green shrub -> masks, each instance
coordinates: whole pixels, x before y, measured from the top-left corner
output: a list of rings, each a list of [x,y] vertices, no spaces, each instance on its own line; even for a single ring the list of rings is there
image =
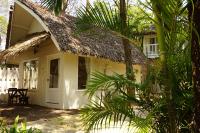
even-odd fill
[[[27,126],[26,122],[22,122],[21,125],[19,124],[18,119],[19,121],[19,117],[18,115],[15,119],[15,121],[13,125],[9,126],[5,124],[3,120],[0,121],[0,133],[42,133],[39,129],[33,128],[32,127],[28,129],[27,130]]]

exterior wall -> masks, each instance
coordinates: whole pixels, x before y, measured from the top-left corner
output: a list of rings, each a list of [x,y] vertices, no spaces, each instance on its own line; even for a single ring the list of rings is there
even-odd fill
[[[109,60],[94,58],[92,58],[91,61],[91,71],[94,71],[92,72],[97,71],[102,72],[106,74],[111,75],[115,73],[121,74],[125,74],[125,70],[126,70],[125,64],[116,62],[113,62]],[[133,67],[134,69],[136,82],[140,83],[141,81],[141,69],[140,65],[133,65]]]
[[[75,108],[79,108],[83,106],[88,102],[88,98],[85,94],[85,90],[78,90],[78,57],[77,55],[67,54],[67,52],[64,56],[64,64],[63,64],[65,67],[62,73],[63,74],[64,86],[63,84],[64,88],[63,93],[64,93],[63,100],[63,108],[73,109]],[[93,57],[87,57],[90,58],[90,72],[94,72],[97,71],[105,73],[109,75],[114,74],[112,73],[125,74],[125,65],[121,63],[112,62],[108,60],[95,58]],[[139,82],[141,81],[141,69],[140,65],[135,65],[134,68],[136,70],[135,75],[136,73],[136,81]]]
[[[64,57],[64,63],[65,69],[64,67],[63,74],[64,83],[63,85],[64,87],[63,92],[64,90],[63,104],[63,108],[77,108],[80,106],[78,105],[82,105],[87,101],[87,97],[85,97],[83,92],[77,90],[78,86],[78,68],[77,70],[78,64],[78,56],[76,55],[69,54],[65,54]]]

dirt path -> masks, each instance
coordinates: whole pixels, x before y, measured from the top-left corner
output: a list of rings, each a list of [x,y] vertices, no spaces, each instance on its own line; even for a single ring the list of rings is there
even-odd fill
[[[27,125],[29,129],[31,127],[40,129],[43,133],[84,133],[82,124],[81,124],[79,111],[77,110],[62,110],[47,108],[35,105],[25,106],[13,106],[1,105],[0,103],[0,119],[2,119],[7,122],[8,125],[13,124],[14,120],[18,115],[20,116],[20,120],[21,122],[25,120],[27,121]],[[132,133],[133,130],[127,130],[127,127],[121,128],[119,128],[120,126],[121,125],[113,127],[104,129],[98,129],[100,130],[96,131],[95,132],[96,133]],[[90,133],[94,133],[94,132],[92,132]],[[138,132],[133,132],[136,133]]]
[[[62,110],[47,108],[35,105],[23,106],[14,106],[0,105],[0,119],[2,119],[8,124],[13,124],[15,118],[19,115],[20,117],[20,122],[25,121],[23,120],[27,121],[27,125],[30,127],[35,127],[42,130],[45,133],[71,133],[82,132],[80,118],[79,111],[77,110]]]

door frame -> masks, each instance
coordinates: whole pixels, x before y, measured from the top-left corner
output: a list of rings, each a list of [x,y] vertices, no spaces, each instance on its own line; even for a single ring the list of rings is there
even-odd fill
[[[54,102],[48,101],[48,94],[49,88],[49,84],[50,80],[49,82],[50,70],[50,61],[54,59],[59,59],[58,64],[58,88],[54,88],[58,90],[58,93],[60,93],[59,95],[63,94],[60,92],[62,92],[61,87],[61,59],[62,59],[60,54],[54,54],[52,55],[48,55],[47,57],[47,61],[46,59],[47,63],[47,68],[46,66],[47,70],[46,79],[45,96],[45,102],[48,106],[53,107],[59,108],[58,107],[60,104],[61,106],[62,98],[61,98],[62,96],[59,97],[58,102]]]

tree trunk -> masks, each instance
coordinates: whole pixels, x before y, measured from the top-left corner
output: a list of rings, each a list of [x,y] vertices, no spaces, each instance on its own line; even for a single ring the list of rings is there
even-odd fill
[[[86,7],[87,9],[90,3],[90,1],[88,0],[86,0]]]
[[[166,100],[167,102],[168,115],[169,121],[169,127],[168,132],[171,133],[175,133],[177,132],[176,125],[176,113],[174,105],[173,100],[172,88],[170,84],[171,84],[171,77],[170,77],[168,68],[167,63],[167,56],[165,44],[164,39],[164,35],[163,28],[161,24],[163,23],[161,22],[159,26],[159,23],[156,27],[157,29],[158,41],[160,48],[160,59],[162,66],[161,71],[163,79],[163,81],[165,89],[164,91]]]
[[[63,0],[63,7],[61,13],[61,15],[64,15],[66,10],[67,9],[69,4],[69,0]]]
[[[133,68],[132,63],[133,65],[132,58],[131,45],[129,44],[129,40],[124,38],[122,38],[122,44],[123,42],[125,57],[124,55],[126,67],[126,75],[129,80],[135,80],[134,74],[133,72]],[[127,13],[126,8],[126,1],[124,0],[120,0],[120,11],[121,27],[121,31],[123,35],[126,35],[127,33],[127,16],[126,11]],[[133,88],[128,87],[127,92],[130,95],[135,95],[135,89]]]
[[[133,68],[132,63],[133,65],[132,60],[131,45],[129,44],[129,40],[125,39],[122,39],[123,44],[124,48],[125,58],[126,70],[126,74],[127,78],[131,80],[135,80],[133,70]]]
[[[176,123],[176,112],[173,100],[173,97],[171,83],[171,77],[169,73],[167,61],[167,51],[165,41],[165,36],[164,27],[164,23],[161,17],[162,16],[161,5],[158,5],[161,3],[158,3],[152,0],[153,10],[157,22],[156,24],[157,36],[160,50],[160,54],[161,68],[161,73],[163,78],[164,92],[167,103],[168,115],[169,122],[168,125],[169,125],[168,132],[171,133],[175,133],[177,132]]]
[[[195,131],[193,132],[200,132],[200,45],[199,41],[200,25],[200,0],[193,0],[193,4],[194,4],[193,6],[191,2],[188,7],[189,14],[189,19],[191,23],[192,27],[191,28],[192,32],[191,47],[192,67],[193,73],[193,79],[194,97],[194,103],[195,107],[194,116],[194,127]]]

